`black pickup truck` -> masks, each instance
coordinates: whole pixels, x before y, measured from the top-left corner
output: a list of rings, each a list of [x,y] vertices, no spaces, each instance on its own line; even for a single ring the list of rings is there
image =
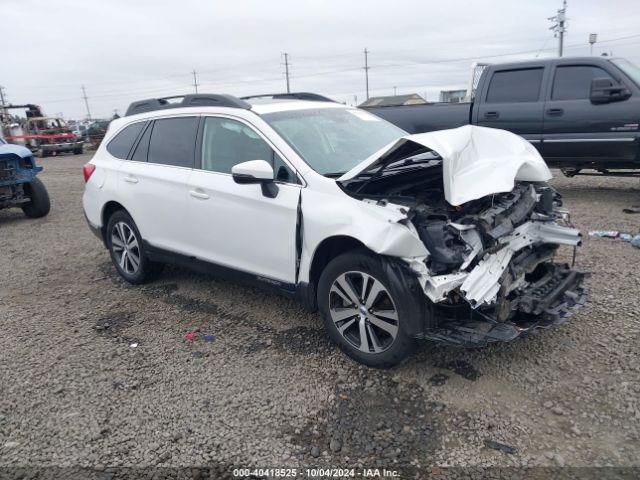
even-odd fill
[[[366,108],[371,112],[412,133],[419,133],[471,124],[508,130],[521,135],[535,145],[550,166],[560,167],[566,175],[572,176],[584,169],[594,169],[606,174],[639,174],[622,170],[640,170],[640,68],[623,59],[600,57],[546,59],[486,66],[475,89],[472,103],[436,103]]]

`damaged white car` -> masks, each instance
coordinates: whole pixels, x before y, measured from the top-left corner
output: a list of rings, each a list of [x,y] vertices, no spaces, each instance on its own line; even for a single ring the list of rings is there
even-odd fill
[[[402,361],[424,338],[469,347],[510,340],[535,329],[560,323],[585,300],[584,274],[553,260],[559,245],[580,246],[581,233],[572,227],[559,195],[546,183],[552,176],[539,154],[527,141],[506,131],[470,126],[412,136],[375,116],[310,93],[239,98],[223,95],[190,95],[176,99],[152,99],[133,103],[123,118],[112,122],[104,141],[84,171],[86,186],[83,202],[87,222],[106,247],[119,274],[130,283],[142,283],[159,273],[164,263],[175,263],[267,286],[299,299],[309,310],[319,309],[330,337],[353,359],[374,367],[390,367]]]

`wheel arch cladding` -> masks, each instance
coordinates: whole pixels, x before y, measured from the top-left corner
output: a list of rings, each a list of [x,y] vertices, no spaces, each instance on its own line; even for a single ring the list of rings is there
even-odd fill
[[[339,255],[348,251],[362,248],[366,249],[366,246],[360,241],[352,237],[344,235],[337,235],[324,239],[318,246],[313,255],[310,270],[310,281],[316,286],[324,267],[332,260]]]
[[[419,338],[424,331],[429,328],[434,327],[436,322],[433,312],[433,305],[429,299],[425,296],[417,274],[404,262],[400,258],[380,255],[379,259],[387,277],[394,285],[396,289],[410,293],[415,301],[408,302],[409,315],[405,320],[409,321],[411,335],[415,338]]]
[[[126,208],[118,202],[114,201],[110,201],[105,204],[103,208],[101,217],[102,223],[101,230],[103,241],[106,247],[106,231],[107,225],[111,216],[116,212],[120,210],[124,211],[130,215]]]

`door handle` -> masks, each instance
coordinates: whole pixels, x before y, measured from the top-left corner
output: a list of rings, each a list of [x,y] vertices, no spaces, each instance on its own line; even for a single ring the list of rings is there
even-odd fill
[[[207,194],[203,192],[196,190],[190,190],[189,192],[192,197],[205,200],[210,198],[211,197]]]
[[[495,119],[499,118],[499,112],[495,111],[484,112],[484,118],[489,119]]]
[[[562,116],[564,112],[564,110],[560,108],[551,108],[546,110],[547,115],[552,116]]]
[[[138,183],[138,179],[130,175],[128,175],[124,177],[124,181],[135,184]]]

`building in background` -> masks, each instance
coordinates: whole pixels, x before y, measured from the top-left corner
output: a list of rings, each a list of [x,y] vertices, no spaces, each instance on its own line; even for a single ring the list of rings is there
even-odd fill
[[[459,103],[464,102],[467,94],[467,90],[463,90],[457,89],[459,90],[444,90],[440,92],[439,100],[440,102],[455,103]]]
[[[413,93],[415,94],[398,95],[386,96],[372,97],[358,106],[361,107],[397,106],[404,105],[416,105],[429,103],[419,94]]]

